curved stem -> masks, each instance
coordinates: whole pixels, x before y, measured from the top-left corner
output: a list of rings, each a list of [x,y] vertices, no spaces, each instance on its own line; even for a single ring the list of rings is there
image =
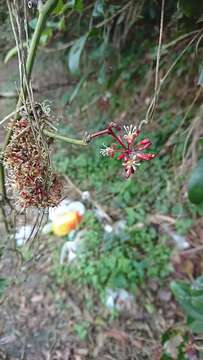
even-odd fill
[[[46,24],[47,19],[52,10],[54,9],[57,3],[57,0],[47,0],[47,2],[39,8],[39,15],[36,27],[32,38],[28,55],[26,63],[26,71],[27,81],[29,82],[33,68],[34,63],[36,56],[37,49],[39,44],[40,38]],[[21,89],[21,91],[17,105],[17,109],[21,106],[22,102],[22,95],[23,91],[25,93],[26,91],[25,80],[23,84],[23,89]]]

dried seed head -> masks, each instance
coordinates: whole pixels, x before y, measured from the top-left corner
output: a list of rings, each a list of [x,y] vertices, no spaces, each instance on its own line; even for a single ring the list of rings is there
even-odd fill
[[[9,182],[13,190],[17,194],[18,202],[24,209],[30,206],[41,208],[45,208],[55,206],[59,203],[62,197],[62,191],[63,187],[60,179],[56,172],[54,172],[50,164],[48,149],[48,140],[40,130],[40,119],[38,124],[34,126],[35,122],[30,120],[30,116],[23,117],[19,120],[12,121],[10,125],[12,128],[13,134],[10,142],[4,154],[4,166],[8,169],[9,177]]]

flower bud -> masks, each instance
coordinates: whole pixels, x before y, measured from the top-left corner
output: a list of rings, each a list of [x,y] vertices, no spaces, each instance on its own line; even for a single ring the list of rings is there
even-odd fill
[[[137,150],[141,151],[146,149],[150,147],[151,146],[151,142],[150,140],[146,138],[146,139],[141,140],[136,146],[136,150]]]
[[[137,153],[136,156],[139,160],[146,160],[147,161],[152,159],[157,155],[153,154],[148,153],[150,154]]]

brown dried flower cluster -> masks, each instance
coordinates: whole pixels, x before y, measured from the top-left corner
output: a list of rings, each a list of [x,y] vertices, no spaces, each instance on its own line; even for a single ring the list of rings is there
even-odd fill
[[[13,134],[11,140],[4,154],[4,164],[8,170],[9,176],[9,184],[11,185],[12,189],[17,195],[19,205],[25,208],[29,207],[46,208],[56,206],[62,198],[62,183],[57,173],[52,170],[50,163],[48,149],[48,140],[46,137],[39,133],[39,123],[38,125],[38,129],[33,128],[34,121],[31,122],[29,116],[24,116],[20,119],[11,123]]]

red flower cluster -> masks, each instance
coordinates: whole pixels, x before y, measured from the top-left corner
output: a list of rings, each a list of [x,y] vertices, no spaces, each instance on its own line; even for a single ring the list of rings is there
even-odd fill
[[[49,159],[47,139],[41,135],[39,137],[39,132],[34,128],[29,119],[25,117],[13,122],[12,127],[13,134],[10,142],[4,154],[4,163],[8,170],[9,178],[12,189],[17,194],[19,205],[25,208],[32,206],[40,208],[45,208],[55,206],[58,204],[62,196],[62,184],[57,174],[52,170]]]
[[[143,161],[148,161],[153,159],[157,155],[150,153],[144,153],[143,151],[147,149],[151,146],[151,141],[146,138],[142,140],[136,144],[135,143],[136,138],[140,135],[140,130],[135,126],[131,125],[122,127],[111,122],[107,129],[92,135],[91,138],[98,136],[107,134],[111,136],[117,142],[108,147],[104,145],[104,148],[100,150],[101,155],[106,156],[113,158],[117,154],[119,154],[117,160],[123,160],[123,164],[125,171],[125,175],[127,179],[135,172],[137,168],[141,163]]]

